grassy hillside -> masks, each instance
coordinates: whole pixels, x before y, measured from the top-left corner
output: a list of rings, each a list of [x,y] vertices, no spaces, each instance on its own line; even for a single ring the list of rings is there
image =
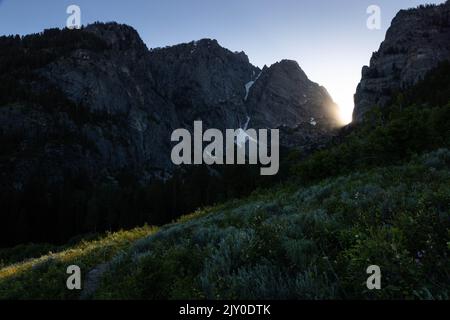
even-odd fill
[[[233,202],[195,215],[158,231],[148,228],[108,235],[102,239],[80,244],[68,250],[4,268],[0,272],[0,298],[79,298],[78,294],[65,289],[66,266],[76,264],[86,271],[109,261],[92,298],[107,299],[183,299],[202,298],[223,299],[298,298],[302,299],[333,298],[423,298],[450,299],[450,183],[450,150],[442,149],[416,158],[404,165],[379,168],[326,180],[309,187],[288,185],[266,193],[255,194],[249,199]],[[381,266],[383,291],[369,292],[366,287],[367,267],[373,264]]]
[[[9,265],[0,269],[0,299],[75,299],[79,297],[78,293],[70,291],[66,289],[66,281],[67,277],[66,272],[68,266],[73,265],[77,265],[83,270],[91,270],[97,266],[108,261],[127,248],[138,239],[145,237],[155,232],[156,228],[145,227],[129,231],[126,231],[110,234],[100,239],[91,241],[82,241],[78,244],[57,253],[48,252],[48,253],[39,258],[31,259]],[[41,246],[38,246],[37,250],[41,250]]]

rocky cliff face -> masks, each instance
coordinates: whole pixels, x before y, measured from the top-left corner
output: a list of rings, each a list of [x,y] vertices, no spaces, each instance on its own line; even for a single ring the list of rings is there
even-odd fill
[[[358,122],[363,120],[364,114],[374,106],[385,106],[396,92],[414,85],[441,62],[450,59],[450,0],[440,6],[423,6],[413,9],[400,11],[394,19],[386,35],[386,39],[381,45],[379,51],[374,53],[369,66],[365,66],[362,71],[362,79],[357,89],[355,101],[354,121]]]
[[[202,120],[206,126],[223,129],[228,128],[237,128],[246,118],[244,99],[246,93],[245,84],[252,80],[261,71],[249,63],[248,57],[243,53],[234,53],[220,46],[216,40],[204,39],[163,49],[156,49],[151,51],[149,58],[152,73],[157,80],[155,90],[175,107],[175,112],[184,127],[192,126],[194,120]]]
[[[27,86],[27,95],[38,96],[56,92],[64,98],[58,105],[50,107],[44,102],[24,99],[10,100],[0,107],[1,141],[17,141],[9,150],[4,152],[0,165],[3,181],[10,181],[15,189],[20,189],[25,181],[37,172],[60,184],[66,174],[76,175],[81,172],[93,177],[112,178],[121,170],[131,170],[145,181],[170,175],[173,168],[170,158],[170,135],[176,128],[190,128],[195,120],[202,120],[207,126],[222,129],[243,127],[247,122],[251,128],[284,128],[281,138],[285,146],[304,148],[329,137],[335,127],[333,110],[335,106],[325,89],[310,81],[296,62],[283,61],[263,70],[251,65],[245,53],[235,53],[223,48],[214,40],[208,39],[161,49],[148,50],[135,30],[128,26],[112,23],[91,25],[80,31],[74,31],[78,38],[97,41],[102,44],[95,48],[88,42],[83,45],[70,45],[71,50],[57,50],[55,46],[63,37],[54,30],[44,35],[36,35],[25,44],[23,40],[14,40],[17,51],[26,54],[33,51],[38,58],[49,55],[47,63],[31,63],[23,67],[28,76],[17,81]]]
[[[331,98],[326,89],[311,81],[300,67],[296,61],[284,60],[269,67],[264,68],[249,90],[247,101],[247,110],[253,125],[259,128],[280,128],[282,132],[280,138],[283,145],[291,147],[298,147],[302,149],[306,149],[324,141],[328,137],[332,129],[338,127],[338,108]]]

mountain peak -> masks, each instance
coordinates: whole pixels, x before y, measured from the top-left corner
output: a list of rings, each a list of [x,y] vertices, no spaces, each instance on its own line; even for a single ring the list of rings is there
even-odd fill
[[[111,22],[105,23],[97,22],[86,26],[85,30],[94,34],[98,37],[104,41],[113,49],[124,50],[132,48],[136,48],[143,49],[147,50],[147,48],[137,31],[132,27],[128,25],[124,24],[120,24],[115,22]]]
[[[285,73],[290,74],[290,77],[303,78],[304,80],[308,80],[308,78],[306,74],[302,69],[297,61],[293,60],[284,59],[269,67],[269,71],[272,72],[281,72]]]
[[[324,131],[336,128],[336,106],[333,102],[326,89],[309,80],[307,76],[296,61],[284,59],[274,64],[269,67],[265,67],[252,87],[248,100],[249,110],[253,111],[255,115],[252,119],[253,122],[258,124],[263,127],[275,124],[278,127],[302,128],[304,130],[309,127],[312,118],[319,121],[320,126]],[[301,139],[300,137],[294,136],[295,139]]]
[[[191,42],[196,46],[207,46],[205,47],[212,46],[217,46],[221,47],[219,43],[216,39],[204,38],[196,41]]]
[[[204,38],[199,40],[164,47],[152,48],[151,51],[156,54],[160,53],[165,54],[169,53],[170,54],[175,53],[179,56],[199,56],[199,52],[203,57],[210,56],[229,56],[238,57],[242,62],[246,63],[250,63],[249,59],[245,52],[233,52],[226,48],[220,45],[220,43],[216,39]]]

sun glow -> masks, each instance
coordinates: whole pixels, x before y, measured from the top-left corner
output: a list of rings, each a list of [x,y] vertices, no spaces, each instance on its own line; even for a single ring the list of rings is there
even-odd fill
[[[353,108],[354,110],[353,105],[343,104],[336,101],[336,102],[338,105],[338,121],[343,125],[347,125],[351,123],[352,122]]]
[[[344,126],[352,122],[352,118],[354,107],[354,95],[358,81],[358,78],[352,79],[341,79],[337,81],[333,79],[327,79],[322,83],[326,88],[331,96],[333,100],[338,106],[337,117],[338,122],[343,126]]]
[[[352,122],[352,118],[354,107],[354,95],[359,79],[356,77],[353,79],[349,77],[340,77],[339,80],[331,79],[326,79],[325,85],[334,101],[338,106],[338,121],[344,126]]]

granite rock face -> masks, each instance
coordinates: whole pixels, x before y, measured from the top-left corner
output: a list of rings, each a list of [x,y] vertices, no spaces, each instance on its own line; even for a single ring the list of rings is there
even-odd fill
[[[191,129],[195,120],[202,120],[206,126],[221,129],[242,128],[247,124],[249,128],[282,128],[281,141],[286,146],[304,149],[330,137],[336,126],[333,113],[336,107],[325,89],[310,81],[296,62],[283,61],[263,70],[253,66],[243,52],[232,52],[220,46],[217,41],[208,39],[166,48],[148,50],[136,31],[131,27],[114,23],[103,24],[97,23],[75,32],[88,33],[104,44],[99,50],[86,46],[56,55],[50,62],[31,71],[40,81],[29,81],[34,94],[57,89],[77,110],[67,110],[67,106],[54,109],[35,103],[12,102],[0,107],[1,141],[17,141],[13,148],[3,155],[0,165],[2,179],[18,191],[33,174],[40,173],[56,184],[62,183],[67,173],[75,177],[81,172],[91,178],[114,180],[117,173],[125,170],[139,176],[143,182],[170,176],[174,168],[170,158],[172,144],[170,138],[173,130],[180,128]],[[51,47],[41,49],[43,54],[57,50]]]
[[[251,65],[247,56],[243,53],[235,53],[221,47],[216,40],[202,39],[202,40],[161,49],[155,49],[150,52],[150,58],[151,72],[157,80],[155,90],[175,107],[175,112],[184,127],[192,126],[194,120],[202,120],[206,126],[222,129],[229,128],[237,128],[245,120],[246,113],[244,101],[245,91],[245,84],[252,80],[261,70]]]
[[[252,86],[248,96],[247,104],[248,113],[253,125],[259,128],[278,128],[282,129],[280,137],[282,145],[304,149],[323,142],[329,137],[334,128],[338,128],[338,107],[333,101],[326,89],[311,81],[300,67],[296,61],[284,60],[269,67],[264,68],[256,81]]]
[[[363,120],[365,113],[375,106],[384,107],[395,93],[412,86],[421,80],[425,75],[442,61],[450,59],[450,0],[445,3],[437,6],[431,5],[400,11],[394,19],[378,52],[374,53],[370,62],[370,66],[365,66],[362,71],[362,80],[358,86],[355,98],[355,108],[353,117],[355,122],[359,122]]]

